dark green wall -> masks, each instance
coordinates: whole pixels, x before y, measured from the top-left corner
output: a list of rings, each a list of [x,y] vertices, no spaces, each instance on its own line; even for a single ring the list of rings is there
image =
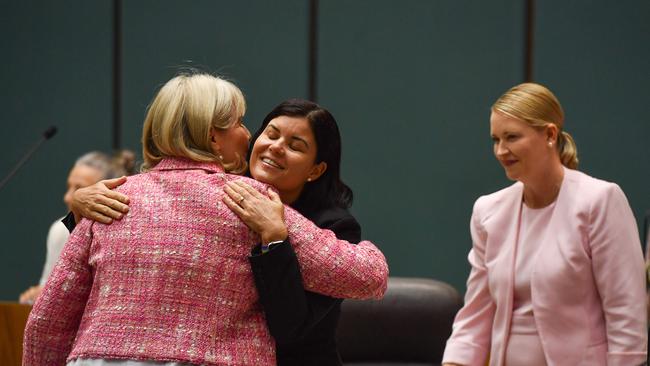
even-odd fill
[[[387,256],[392,275],[433,277],[447,281],[462,290],[468,271],[466,256],[471,244],[468,231],[469,217],[474,199],[480,194],[492,191],[506,183],[502,173],[493,161],[487,123],[491,102],[508,87],[520,81],[523,74],[523,9],[521,1],[467,2],[402,1],[398,7],[394,1],[339,1],[322,2],[320,88],[320,101],[331,109],[341,125],[344,142],[344,172],[355,193],[354,211],[362,225],[364,235],[378,243]]]
[[[304,97],[307,89],[307,56],[308,2],[299,0],[285,1],[278,3],[261,0],[234,1],[226,3],[209,0],[187,2],[172,0],[123,1],[123,51],[124,55],[123,96],[124,144],[140,150],[141,127],[146,108],[159,86],[175,75],[181,67],[195,67],[218,73],[235,82],[245,94],[248,106],[245,122],[249,129],[257,128],[261,120],[273,106],[290,96]]]
[[[62,201],[68,172],[75,158],[85,152],[93,149],[110,150],[111,143],[111,2],[106,0],[53,2],[27,0],[23,1],[2,1],[0,20],[0,53],[2,57],[0,97],[0,121],[3,132],[3,153],[0,159],[0,174],[3,178],[49,125],[58,125],[59,133],[42,146],[33,157],[0,192],[0,222],[2,241],[0,248],[0,300],[15,300],[20,292],[39,280],[45,256],[45,238],[50,224],[66,211]]]
[[[600,1],[588,6],[579,2],[553,0],[538,3],[538,19],[535,31],[538,35],[535,62],[535,73],[537,80],[552,86],[558,97],[562,101],[566,116],[566,128],[576,139],[580,161],[580,169],[591,175],[618,183],[623,189],[638,220],[639,228],[643,227],[642,214],[650,208],[650,2],[626,0],[615,2]]]
[[[355,190],[354,212],[363,226],[364,236],[376,242],[387,255],[392,275],[432,277],[448,281],[462,291],[468,271],[466,255],[471,246],[467,227],[474,199],[509,184],[491,154],[488,126],[489,106],[503,91],[524,80],[524,3],[516,0],[472,1],[361,0],[355,1],[330,0],[319,2],[318,101],[331,110],[340,123],[344,141],[343,179]],[[68,169],[77,156],[91,149],[109,150],[112,142],[112,1],[70,1],[55,6],[43,1],[2,2],[0,53],[4,56],[0,104],[8,145],[0,162],[0,176],[4,176],[46,126],[56,123],[61,129],[0,193],[4,242],[0,250],[0,299],[15,299],[20,291],[38,280],[45,253],[45,238],[48,225],[65,210],[61,198]],[[649,114],[650,50],[650,4],[646,0],[590,3],[589,8],[556,0],[537,2],[535,23],[534,78],[555,90],[567,112],[567,128],[577,140],[584,172],[620,183],[638,217],[650,204],[648,191],[650,152],[646,140],[650,134]],[[144,110],[158,86],[174,75],[180,66],[194,66],[217,72],[234,80],[245,92],[249,105],[245,124],[254,131],[266,112],[284,98],[307,96],[308,50],[308,2],[297,0],[278,2],[255,0],[235,2],[150,0],[123,2],[122,145],[140,152],[139,139]]]

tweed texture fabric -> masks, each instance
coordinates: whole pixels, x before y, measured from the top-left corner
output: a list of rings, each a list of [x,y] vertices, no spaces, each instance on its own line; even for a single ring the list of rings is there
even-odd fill
[[[165,159],[149,172],[131,177],[118,190],[131,198],[130,211],[123,219],[108,225],[83,220],[73,232],[31,313],[25,331],[23,365],[63,365],[66,361],[78,358],[168,361],[205,365],[275,365],[275,345],[267,329],[247,257],[259,240],[222,202],[224,184],[231,180],[243,179],[264,193],[268,187],[253,180],[227,174],[216,164],[196,162],[184,159]],[[351,298],[379,298],[385,292],[388,274],[385,258],[371,242],[354,245],[338,240],[332,232],[320,229],[288,207],[284,213],[290,238],[299,259],[306,289],[334,297]]]

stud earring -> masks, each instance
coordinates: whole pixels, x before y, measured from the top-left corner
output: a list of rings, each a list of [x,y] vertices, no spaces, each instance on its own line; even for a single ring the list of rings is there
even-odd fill
[[[553,146],[553,142],[551,141],[549,141],[548,144],[548,146],[552,147]]]
[[[307,181],[310,182],[311,182],[312,179],[311,178],[307,178]]]

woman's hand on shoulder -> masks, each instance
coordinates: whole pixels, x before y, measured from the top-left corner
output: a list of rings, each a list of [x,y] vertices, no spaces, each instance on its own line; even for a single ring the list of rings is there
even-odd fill
[[[127,178],[123,176],[118,178],[105,180],[100,181],[90,186],[76,190],[72,195],[71,209],[75,216],[75,221],[79,222],[82,217],[109,225],[115,219],[120,220],[129,210],[128,204],[130,199],[125,195],[111,190],[125,183]]]
[[[259,234],[263,243],[267,243],[275,241],[287,239],[288,233],[284,219],[284,206],[280,199],[279,195],[271,189],[268,189],[268,197],[264,195],[248,184],[242,181],[231,181],[226,184],[224,191],[226,194],[223,199],[224,203],[252,230]]]

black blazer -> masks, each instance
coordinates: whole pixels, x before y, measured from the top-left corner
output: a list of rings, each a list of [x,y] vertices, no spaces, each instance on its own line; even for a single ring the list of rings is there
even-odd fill
[[[275,338],[276,343],[277,365],[282,366],[292,365],[301,366],[337,366],[342,364],[338,353],[335,335],[340,313],[341,299],[336,299],[304,290],[300,271],[296,255],[287,239],[284,243],[272,247],[269,252],[262,254],[259,247],[255,248],[250,258],[254,277],[271,335]],[[361,237],[361,228],[357,221],[347,210],[340,208],[330,208],[318,212],[308,218],[321,228],[328,229],[334,232],[338,238],[355,244],[359,242]]]

